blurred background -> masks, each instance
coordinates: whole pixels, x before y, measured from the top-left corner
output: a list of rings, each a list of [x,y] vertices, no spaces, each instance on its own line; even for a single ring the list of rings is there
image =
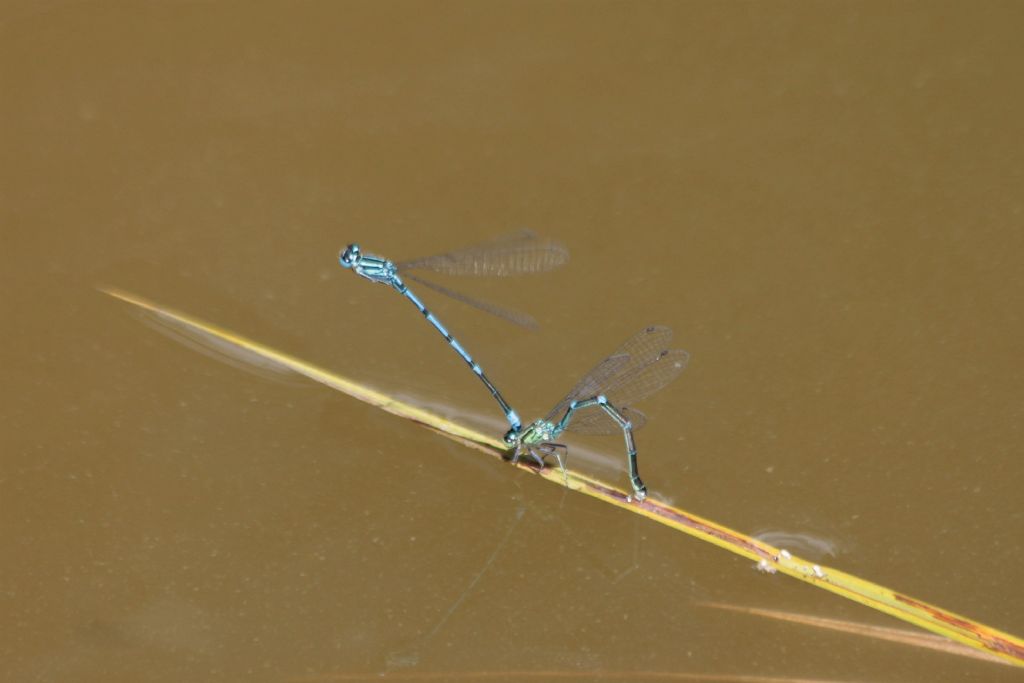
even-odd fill
[[[641,406],[652,420],[638,436],[641,468],[653,495],[749,534],[780,535],[793,551],[1019,635],[1024,632],[1022,580],[1022,291],[1024,7],[1018,3],[237,2],[8,2],[0,13],[3,341],[6,386],[0,411],[0,672],[7,681],[359,680],[377,677],[642,680],[671,673],[901,681],[1011,680],[1012,669],[709,608],[708,601],[771,608],[892,626],[898,622],[786,577],[759,575],[748,561],[552,485],[331,390],[189,342],[96,289],[119,286],[456,418],[503,427],[493,399],[407,302],[340,269],[336,254],[348,241],[396,259],[429,255],[525,228],[566,244],[573,257],[564,269],[531,278],[441,282],[535,316],[541,329],[528,332],[429,292],[420,292],[526,419],[542,416],[597,361],[647,323],[670,325],[693,360],[680,380]],[[620,437],[571,442],[605,455],[569,464],[626,487]]]

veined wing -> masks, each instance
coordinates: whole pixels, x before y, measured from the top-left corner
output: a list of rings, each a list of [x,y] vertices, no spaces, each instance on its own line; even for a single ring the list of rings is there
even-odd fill
[[[633,430],[640,429],[646,422],[646,416],[631,405],[658,391],[675,379],[685,368],[689,356],[685,351],[677,350],[666,351],[655,360],[640,368],[631,375],[619,375],[600,391],[625,419],[631,422]],[[567,427],[569,431],[585,434],[615,434],[621,429],[611,416],[603,410],[595,407],[584,412],[575,414]]]
[[[573,401],[590,398],[602,393],[607,394],[609,387],[616,386],[654,360],[667,349],[672,337],[672,329],[662,326],[648,326],[627,340],[613,353],[602,361],[584,376],[562,401],[551,410],[546,419],[552,421],[561,418],[564,412]]]
[[[583,400],[600,395],[605,395],[617,410],[638,429],[646,422],[646,417],[634,408],[633,404],[654,393],[673,381],[685,368],[690,357],[686,351],[667,349],[672,340],[672,330],[662,326],[648,326],[626,341],[614,354],[603,361],[582,379],[568,396],[553,409],[547,419],[551,421],[560,419],[573,401]],[[567,428],[578,433],[611,434],[620,428],[604,410],[591,409],[574,415]]]
[[[411,274],[405,273],[404,278],[416,282],[456,300],[506,320],[514,324],[530,329],[536,329],[538,325],[535,319],[524,313],[505,308],[473,298],[459,292],[415,276]]]
[[[539,238],[530,231],[523,230],[487,242],[440,254],[405,261],[396,264],[401,273],[412,268],[454,275],[504,276],[545,272],[555,269],[567,262],[569,255],[567,248],[556,241]]]
[[[602,392],[617,406],[628,407],[657,392],[677,378],[686,367],[689,361],[689,354],[682,350],[665,350],[652,360],[641,366],[635,366],[629,374],[621,373],[611,380]]]
[[[604,435],[621,434],[622,429],[614,419],[603,409],[597,406],[593,406],[584,410],[575,412],[566,430],[576,433],[588,435]],[[647,421],[646,415],[636,408],[629,407],[621,408],[615,406],[622,416],[630,422],[633,430],[635,431],[643,427]]]
[[[582,378],[564,398],[550,411],[544,420],[551,421],[560,420],[571,403],[577,400],[593,397],[601,393],[602,387],[626,365],[630,359],[628,355],[613,355],[603,360]]]

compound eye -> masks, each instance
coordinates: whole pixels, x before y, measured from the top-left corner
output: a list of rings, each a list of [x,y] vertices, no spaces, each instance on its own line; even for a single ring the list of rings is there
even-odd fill
[[[351,244],[340,254],[339,261],[342,266],[346,268],[351,268],[358,261],[360,253],[359,245],[355,244]]]

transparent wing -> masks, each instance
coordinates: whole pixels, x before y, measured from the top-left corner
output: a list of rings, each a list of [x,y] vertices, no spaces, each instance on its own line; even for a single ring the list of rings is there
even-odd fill
[[[630,357],[630,362],[620,370],[617,376],[629,376],[635,374],[639,369],[654,360],[663,352],[669,349],[674,334],[669,327],[652,325],[644,328],[624,342],[611,356],[626,355]]]
[[[620,434],[622,430],[612,417],[599,407],[595,406],[574,413],[566,429],[574,433],[590,435],[603,435]],[[616,407],[625,419],[629,420],[634,431],[643,427],[647,421],[646,415],[637,409],[628,407],[622,408]]]
[[[416,282],[456,300],[506,320],[514,324],[530,329],[536,329],[538,325],[535,319],[526,314],[499,306],[473,298],[461,293],[415,276],[411,274],[404,274],[404,278]]]
[[[567,262],[569,255],[567,248],[555,241],[539,238],[531,231],[523,230],[494,240],[441,254],[404,261],[396,264],[401,273],[412,268],[453,275],[504,276],[545,272],[555,269]]]
[[[666,350],[643,366],[634,366],[629,374],[620,373],[608,383],[602,392],[617,406],[627,407],[659,391],[678,377],[688,364],[690,354],[681,350]]]
[[[628,355],[613,355],[603,360],[582,378],[573,388],[549,413],[544,419],[548,421],[556,421],[561,419],[570,404],[574,401],[593,397],[601,393],[602,387],[626,365],[630,359]]]
[[[590,398],[601,393],[607,394],[608,387],[614,386],[623,379],[629,377],[651,361],[656,360],[661,353],[666,350],[672,339],[672,332],[670,328],[662,326],[648,326],[627,340],[618,349],[587,373],[567,395],[551,410],[546,418],[549,421],[559,419],[572,401]]]
[[[550,411],[546,419],[552,421],[560,419],[573,401],[584,400],[602,394],[638,429],[646,422],[646,417],[631,405],[661,389],[675,379],[688,364],[689,354],[685,351],[668,349],[667,345],[672,341],[672,330],[662,326],[649,326],[626,341],[619,349],[584,376],[564,399]],[[603,434],[613,433],[619,429],[612,418],[600,409],[590,409],[574,415],[567,429],[580,433]]]

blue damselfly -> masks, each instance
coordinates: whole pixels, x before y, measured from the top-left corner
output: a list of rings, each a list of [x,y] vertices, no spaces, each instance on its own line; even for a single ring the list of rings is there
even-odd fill
[[[498,403],[510,425],[510,433],[518,433],[521,428],[520,419],[477,363],[436,317],[406,285],[403,278],[413,281],[460,301],[524,327],[536,327],[536,322],[529,316],[480,301],[412,275],[408,271],[416,269],[451,275],[476,275],[499,276],[545,272],[561,266],[568,260],[568,251],[564,246],[552,241],[540,239],[530,232],[523,231],[493,241],[442,254],[399,262],[393,262],[382,257],[362,252],[358,244],[350,244],[338,257],[342,266],[371,281],[388,285],[407,298],[446,340],[485,385]]]

